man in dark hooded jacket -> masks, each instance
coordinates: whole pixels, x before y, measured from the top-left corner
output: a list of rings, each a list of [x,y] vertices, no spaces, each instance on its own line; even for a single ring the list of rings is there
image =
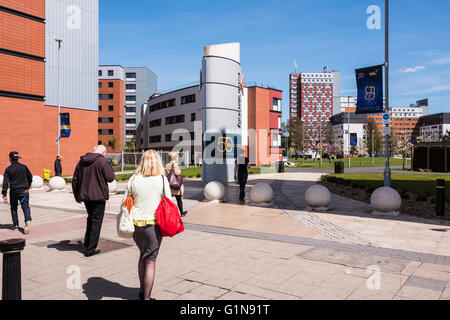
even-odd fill
[[[115,173],[105,157],[106,153],[106,148],[102,145],[95,147],[94,153],[88,153],[82,157],[76,168],[73,176],[72,185],[73,192],[75,199],[78,203],[84,202],[88,215],[87,222],[87,226],[84,243],[85,251],[85,256],[89,257],[100,253],[100,250],[96,250],[100,235],[105,210],[106,202],[109,198],[109,190],[108,183],[115,181]]]

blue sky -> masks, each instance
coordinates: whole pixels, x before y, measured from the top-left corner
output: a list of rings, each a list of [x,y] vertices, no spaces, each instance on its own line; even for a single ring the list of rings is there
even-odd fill
[[[145,65],[158,75],[158,90],[165,90],[198,80],[204,46],[218,43],[241,42],[241,61],[246,82],[252,81],[276,87],[284,91],[283,107],[284,119],[288,118],[289,100],[289,73],[294,72],[293,62],[297,60],[298,72],[321,72],[325,65],[341,72],[341,95],[356,95],[354,69],[384,63],[384,0],[285,0],[219,1],[215,0],[165,1],[143,0],[124,1],[116,0],[100,0],[100,64]],[[390,94],[391,106],[406,106],[422,98],[430,98],[431,113],[450,112],[450,0],[395,0],[391,2],[390,23]],[[369,16],[366,12],[369,5],[379,5],[382,10],[382,30],[368,30],[366,23]]]

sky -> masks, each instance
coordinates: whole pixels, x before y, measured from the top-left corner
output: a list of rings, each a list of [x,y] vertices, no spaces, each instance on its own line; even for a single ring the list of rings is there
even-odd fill
[[[283,121],[289,117],[289,74],[294,72],[294,60],[298,66],[297,72],[322,72],[324,66],[341,72],[341,96],[356,96],[355,69],[384,63],[384,0],[238,0],[219,1],[215,0],[166,1],[144,0],[123,1],[119,0],[100,0],[100,64],[119,64],[123,66],[148,66],[158,77],[158,91],[164,91],[199,80],[204,46],[238,41],[241,45],[241,63],[246,82],[254,82],[275,87],[283,91]],[[394,0],[390,6],[390,106],[408,106],[423,98],[430,98],[430,113],[450,112],[450,0]],[[369,30],[367,21],[371,15],[366,12],[371,4],[381,7],[381,29]]]

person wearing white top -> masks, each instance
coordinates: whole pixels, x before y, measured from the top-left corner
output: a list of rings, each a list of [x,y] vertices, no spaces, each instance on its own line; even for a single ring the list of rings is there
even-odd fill
[[[153,150],[145,152],[137,169],[134,175],[130,178],[124,200],[128,197],[129,192],[134,200],[133,218],[135,227],[133,238],[140,251],[138,270],[140,282],[139,300],[152,300],[151,295],[155,274],[155,265],[162,239],[162,235],[155,218],[155,213],[164,195],[173,201],[171,194],[169,182],[165,176],[165,171],[160,157],[157,152]]]

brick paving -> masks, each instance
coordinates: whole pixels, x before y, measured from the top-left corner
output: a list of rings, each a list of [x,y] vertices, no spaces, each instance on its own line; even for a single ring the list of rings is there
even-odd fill
[[[247,300],[262,299],[266,300],[335,299],[341,300],[382,299],[450,299],[450,254],[438,254],[434,251],[424,252],[370,246],[352,241],[333,241],[277,209],[259,208],[246,205],[239,210],[233,211],[237,204],[231,203],[208,205],[197,200],[187,201],[192,207],[186,221],[186,231],[173,239],[164,239],[157,264],[156,279],[153,295],[158,300]],[[136,299],[139,285],[137,273],[138,250],[132,241],[118,238],[116,233],[115,216],[122,195],[114,195],[110,201],[102,231],[102,238],[112,249],[97,256],[86,258],[79,252],[76,242],[84,237],[85,219],[84,208],[74,202],[69,192],[54,194],[37,190],[32,196],[33,231],[28,236],[7,229],[10,223],[9,206],[0,205],[0,239],[25,238],[28,242],[22,254],[23,299],[58,300]],[[229,214],[233,217],[224,228],[209,217],[209,224],[204,224],[199,212],[215,214],[219,209],[222,216]],[[267,220],[279,226],[276,232],[263,227]],[[291,232],[295,226],[299,231]]]

